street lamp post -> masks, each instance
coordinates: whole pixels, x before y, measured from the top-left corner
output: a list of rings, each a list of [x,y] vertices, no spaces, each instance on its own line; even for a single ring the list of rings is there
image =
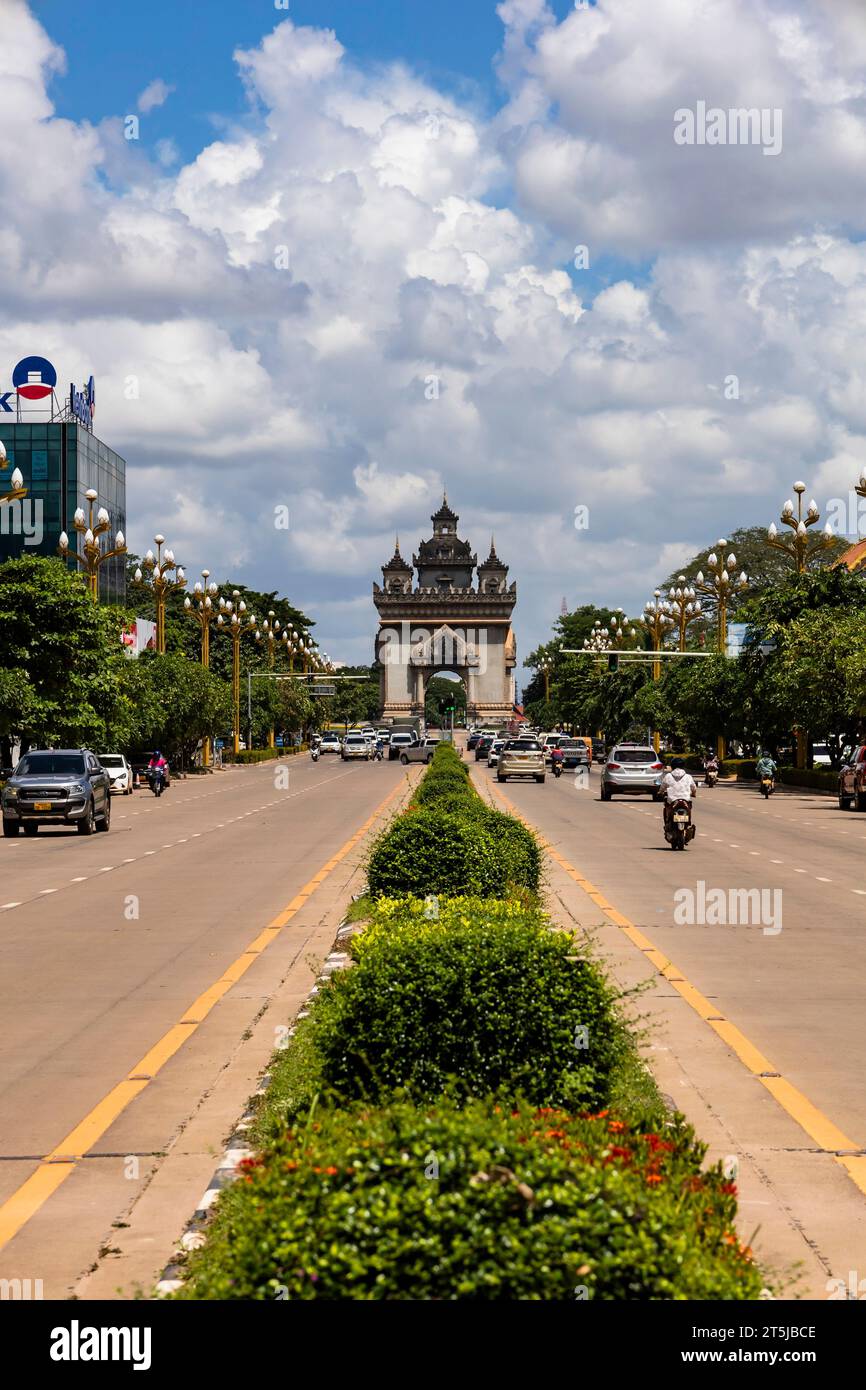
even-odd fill
[[[83,536],[83,555],[69,550],[69,537],[65,531],[60,534],[58,551],[66,559],[70,554],[86,572],[91,596],[94,603],[98,602],[98,576],[100,566],[109,559],[126,553],[127,549],[122,530],[116,531],[114,548],[102,551],[100,543],[101,536],[110,530],[110,518],[106,508],[99,508],[94,523],[93,508],[98,495],[96,489],[88,489],[85,494],[89,507],[89,517],[85,518],[83,508],[76,509],[73,519],[73,528]]]
[[[545,694],[545,703],[549,705],[550,699],[549,686],[550,674],[553,669],[553,663],[549,657],[545,656],[539,663],[538,668],[543,677]]]
[[[797,514],[795,519],[792,501],[788,500],[783,504],[780,520],[791,529],[791,535],[779,537],[774,524],[770,526],[766,539],[769,545],[782,551],[792,562],[798,575],[803,573],[809,565],[821,552],[834,544],[835,538],[828,521],[821,533],[809,535],[807,528],[816,525],[820,518],[819,508],[813,498],[810,502],[805,519],[802,515],[802,501],[806,488],[803,482],[798,481],[793,484],[797,499]],[[796,727],[797,751],[797,768],[805,769],[808,734],[804,728]]]
[[[164,537],[158,533],[153,539],[158,548],[156,557],[149,549],[141,564],[150,575],[156,606],[156,649],[158,653],[165,653],[165,612],[167,596],[170,592],[184,588],[186,583],[184,570],[176,565],[174,553],[167,549],[163,558],[162,551]],[[135,570],[134,580],[136,584],[144,585],[142,566]]]
[[[15,502],[26,496],[28,490],[24,485],[23,475],[20,469],[15,466],[10,477],[11,488],[7,493],[0,495],[0,505]],[[0,470],[5,470],[8,466],[8,460],[5,445],[0,440]]]
[[[268,617],[263,623],[261,632],[256,631],[256,640],[267,642],[268,660],[268,669],[273,671],[275,648],[280,645],[286,650],[288,641],[288,633],[286,629],[280,630],[281,626],[273,610],[269,610]],[[269,746],[272,750],[275,746],[275,730],[272,725],[269,731]]]
[[[662,598],[661,590],[655,589],[653,600],[648,600],[645,605],[642,621],[650,637],[654,653],[659,653],[665,635],[677,624],[671,612],[670,604]],[[653,681],[659,681],[661,672],[661,660],[656,655],[652,667]],[[660,733],[656,729],[653,733],[653,745],[657,754],[660,746]]]
[[[807,485],[799,481],[793,485],[797,498],[797,514],[795,518],[793,505],[790,499],[785,502],[779,519],[791,529],[792,535],[779,537],[775,524],[770,525],[766,539],[767,544],[783,552],[792,562],[798,574],[802,573],[820,552],[834,544],[835,538],[828,521],[820,534],[809,534],[807,529],[820,521],[820,512],[814,499],[810,501],[805,520],[802,514],[802,501]]]
[[[696,593],[696,589],[687,582],[685,575],[679,575],[675,586],[670,587],[668,598],[669,608],[679,633],[679,651],[685,651],[688,626],[702,617],[701,602]]]
[[[219,599],[220,614],[217,619],[218,630],[227,632],[232,642],[232,659],[233,749],[236,756],[239,751],[240,735],[240,641],[244,634],[256,635],[256,620],[254,614],[246,618],[246,604],[240,597],[239,591],[234,590],[232,600]]]
[[[216,617],[216,610],[214,606],[214,600],[218,594],[218,585],[214,582],[208,583],[210,571],[205,569],[201,572],[204,583],[197,581],[194,586],[193,597],[187,595],[184,600],[185,611],[197,621],[201,630],[201,664],[204,669],[209,669],[209,635],[210,625]],[[202,741],[202,766],[206,769],[211,763],[210,737],[206,734]]]
[[[710,572],[706,578],[700,569],[695,578],[695,585],[698,591],[714,598],[717,608],[717,650],[721,656],[727,652],[727,618],[729,598],[735,589],[742,591],[748,587],[748,578],[744,570],[737,577],[735,573],[737,562],[735,553],[726,554],[728,542],[724,537],[717,541],[718,554],[714,551],[708,555],[707,565]],[[720,732],[717,736],[717,755],[720,760],[726,756],[725,736]]]

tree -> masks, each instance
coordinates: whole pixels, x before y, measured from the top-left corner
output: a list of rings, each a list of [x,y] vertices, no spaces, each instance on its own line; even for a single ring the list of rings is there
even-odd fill
[[[442,676],[434,675],[428,682],[425,697],[425,718],[428,724],[437,725],[446,723],[450,725],[451,715],[447,710],[454,705],[454,724],[465,723],[466,711],[466,693],[462,681],[454,681]]]
[[[163,752],[181,756],[184,761],[190,762],[200,740],[228,728],[231,721],[231,689],[229,683],[177,652],[162,654],[146,651],[138,659],[135,677],[145,702],[135,729],[134,741],[144,748],[159,747]]]
[[[69,571],[61,561],[32,555],[0,563],[0,670],[4,672],[2,734],[26,747],[32,744],[103,748],[114,708],[120,698],[128,661],[121,642],[122,628],[129,622],[129,614],[120,607],[93,604],[83,578]]]

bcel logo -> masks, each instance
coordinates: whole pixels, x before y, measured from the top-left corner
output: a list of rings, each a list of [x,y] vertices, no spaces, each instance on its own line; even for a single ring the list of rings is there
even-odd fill
[[[13,386],[20,396],[30,400],[38,400],[50,397],[57,381],[57,374],[52,364],[45,359],[38,356],[30,356],[20,360],[14,368],[12,378]]]

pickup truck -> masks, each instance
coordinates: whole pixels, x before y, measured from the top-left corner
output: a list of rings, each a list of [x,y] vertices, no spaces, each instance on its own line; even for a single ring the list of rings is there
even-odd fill
[[[866,745],[862,745],[846,753],[846,760],[840,770],[838,798],[840,808],[849,809],[854,802],[857,811],[866,811]]]
[[[417,743],[401,749],[399,756],[401,763],[405,765],[414,762],[429,763],[440,740],[436,739],[426,738]]]

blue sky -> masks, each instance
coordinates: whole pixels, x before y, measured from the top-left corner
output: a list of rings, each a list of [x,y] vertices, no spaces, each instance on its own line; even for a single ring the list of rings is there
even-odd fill
[[[223,119],[242,116],[247,109],[232,54],[236,47],[252,47],[280,21],[289,17],[295,24],[332,28],[356,61],[406,61],[442,89],[493,108],[499,95],[492,60],[501,46],[503,31],[494,0],[317,0],[292,0],[289,9],[277,9],[267,0],[211,0],[198,4],[173,0],[149,0],[144,4],[119,3],[115,0],[89,0],[76,6],[63,0],[35,0],[30,7],[68,55],[68,73],[55,78],[51,89],[60,116],[94,121],[133,110],[136,96],[153,80],[159,77],[176,88],[166,105],[150,114],[142,139],[173,138],[183,156],[194,157]],[[572,7],[572,0],[547,0],[553,12],[563,18]]]

